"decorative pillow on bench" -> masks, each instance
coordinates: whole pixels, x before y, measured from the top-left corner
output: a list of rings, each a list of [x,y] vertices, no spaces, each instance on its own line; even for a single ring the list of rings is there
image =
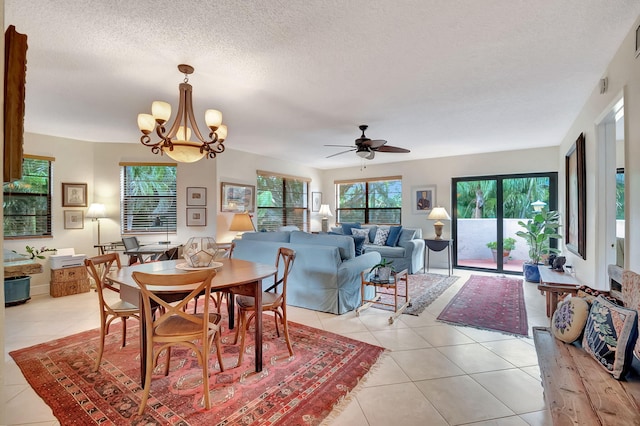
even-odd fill
[[[621,380],[628,370],[632,360],[632,351],[638,335],[637,313],[635,310],[622,307],[610,302],[602,296],[598,296],[592,303],[586,324],[582,344],[583,348],[606,370],[610,372],[615,379]]]
[[[566,343],[571,343],[579,339],[584,330],[590,308],[589,303],[580,297],[569,297],[559,303],[553,315],[551,322],[551,330],[553,335],[558,339]]]

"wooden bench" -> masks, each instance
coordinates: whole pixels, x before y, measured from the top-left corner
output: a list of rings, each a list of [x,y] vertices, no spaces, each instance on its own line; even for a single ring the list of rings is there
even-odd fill
[[[640,378],[637,368],[632,368],[625,381],[617,381],[608,373],[577,343],[567,344],[555,338],[548,327],[533,327],[533,336],[540,368],[546,403],[550,410],[554,425],[640,425]]]

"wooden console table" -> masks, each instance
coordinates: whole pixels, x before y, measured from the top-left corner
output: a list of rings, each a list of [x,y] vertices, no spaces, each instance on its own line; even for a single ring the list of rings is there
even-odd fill
[[[557,307],[559,296],[570,294],[575,295],[581,284],[574,276],[565,272],[555,271],[544,265],[539,265],[538,267],[540,274],[540,284],[537,286],[541,293],[546,294],[546,311],[547,317],[552,317]]]

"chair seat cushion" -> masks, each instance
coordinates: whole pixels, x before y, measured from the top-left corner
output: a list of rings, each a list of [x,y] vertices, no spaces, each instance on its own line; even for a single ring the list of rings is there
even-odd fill
[[[272,305],[278,301],[280,294],[271,292],[263,292],[262,297],[262,301],[263,307]],[[255,304],[255,299],[250,296],[237,296],[236,300],[239,307],[244,308],[253,308]]]
[[[128,313],[135,314],[139,313],[139,308],[127,302],[120,300],[108,306],[114,311],[120,313]]]

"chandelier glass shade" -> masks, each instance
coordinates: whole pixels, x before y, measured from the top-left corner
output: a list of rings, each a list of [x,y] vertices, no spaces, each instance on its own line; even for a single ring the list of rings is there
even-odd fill
[[[184,82],[179,85],[179,102],[178,111],[175,119],[168,131],[166,126],[171,116],[171,105],[163,101],[156,101],[152,102],[151,114],[138,114],[138,126],[143,135],[140,140],[143,145],[151,147],[151,151],[155,154],[166,154],[175,161],[188,163],[197,161],[205,157],[214,158],[225,150],[224,141],[227,136],[227,126],[222,124],[222,112],[211,109],[205,111],[205,123],[210,131],[207,139],[204,137],[197,126],[192,103],[192,87],[188,82],[188,75],[193,73],[194,68],[189,65],[181,64],[177,68],[185,74]],[[154,131],[159,138],[158,142],[152,142],[150,134]],[[197,140],[191,141],[192,134]]]

